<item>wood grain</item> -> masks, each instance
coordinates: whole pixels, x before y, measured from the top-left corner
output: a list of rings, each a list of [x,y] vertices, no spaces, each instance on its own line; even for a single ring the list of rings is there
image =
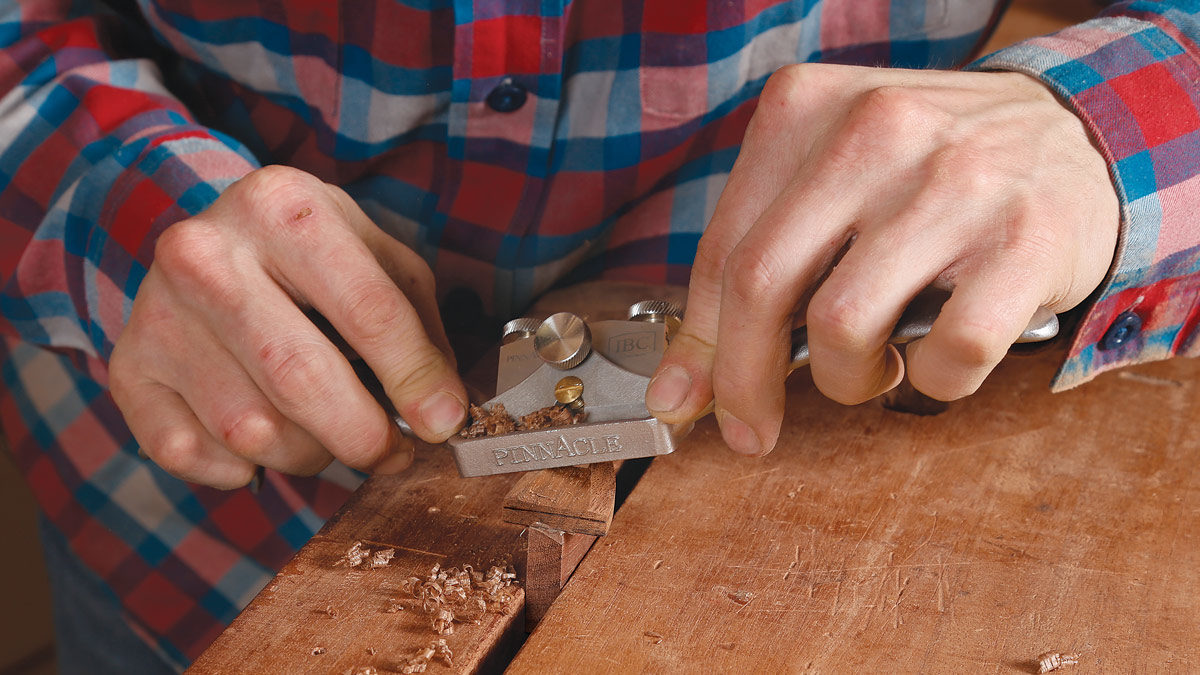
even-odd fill
[[[527,530],[528,546],[525,588],[526,596],[526,629],[531,632],[545,615],[573,574],[580,562],[598,537],[593,535],[566,533],[560,530],[534,525]]]
[[[615,495],[615,469],[613,461],[581,466],[549,469],[523,474],[506,497],[504,503],[504,521],[525,525],[539,524],[569,533],[601,536],[607,533],[613,514]]]
[[[846,409],[819,396],[801,370],[791,383],[787,418],[778,449],[764,459],[739,458],[724,448],[715,425],[706,420],[673,455],[657,458],[512,665],[511,672],[684,671],[979,671],[1031,672],[1037,655],[1052,650],[1082,654],[1077,672],[1200,669],[1200,489],[1200,435],[1200,362],[1181,359],[1129,369],[1065,393],[1050,395],[1047,384],[1061,353],[1006,360],[978,394],[931,418],[889,412],[874,402]]]
[[[192,666],[193,673],[292,672],[338,673],[365,666],[397,671],[405,659],[434,639],[430,618],[399,586],[410,576],[427,577],[433,565],[485,568],[494,561],[506,560],[524,566],[522,527],[502,522],[499,504],[517,477],[510,475],[460,479],[448,451],[426,447],[410,470],[402,475],[370,478]],[[504,613],[487,615],[479,625],[457,624],[455,633],[446,638],[455,655],[453,672],[472,672],[487,664],[503,663],[515,650],[524,634],[523,596],[520,592]],[[371,570],[348,567],[341,559],[356,540],[369,548],[395,548],[395,556],[387,567]],[[388,612],[398,602],[402,610]],[[430,670],[447,670],[440,664]]]

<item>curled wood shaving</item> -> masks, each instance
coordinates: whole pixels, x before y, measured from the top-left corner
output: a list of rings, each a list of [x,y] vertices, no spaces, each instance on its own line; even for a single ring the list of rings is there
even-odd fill
[[[439,635],[449,635],[453,633],[455,623],[479,622],[488,611],[502,612],[515,596],[516,574],[509,566],[494,565],[485,573],[479,572],[469,565],[444,569],[435,564],[427,578],[410,577],[400,584],[400,590],[420,602],[421,609],[431,616],[431,628]]]
[[[341,559],[334,565],[345,564],[350,567],[359,567],[372,570],[386,567],[394,556],[396,550],[391,548],[372,550],[364,547],[362,541],[355,541]]]
[[[1038,673],[1046,673],[1058,670],[1063,667],[1077,665],[1079,661],[1079,654],[1063,654],[1059,652],[1045,652],[1038,657]]]
[[[558,405],[547,406],[515,419],[509,414],[503,403],[495,403],[490,410],[474,404],[470,405],[470,423],[460,432],[460,436],[467,438],[475,438],[483,436],[495,436],[520,431],[536,430],[577,424],[586,420],[586,412],[573,410],[566,406]]]
[[[438,639],[431,642],[424,648],[420,650],[414,655],[407,659],[401,668],[401,673],[421,673],[425,671],[431,661],[436,658],[441,661],[448,667],[453,667],[453,652],[444,639]]]
[[[376,550],[371,557],[370,561],[364,566],[370,569],[376,569],[388,566],[395,553],[394,549],[389,548],[385,549]]]
[[[507,412],[503,403],[495,403],[490,410],[477,405],[470,404],[470,422],[459,434],[465,438],[474,438],[484,436],[491,436],[509,433],[517,430],[517,423]]]
[[[522,430],[536,430],[576,424],[586,420],[586,412],[576,412],[565,406],[554,405],[536,410],[520,418],[518,425]]]

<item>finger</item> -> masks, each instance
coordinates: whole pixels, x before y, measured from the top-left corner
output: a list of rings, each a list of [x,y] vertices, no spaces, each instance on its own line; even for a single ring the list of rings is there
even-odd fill
[[[764,454],[774,446],[783,412],[784,381],[789,371],[791,330],[796,312],[803,309],[804,300],[856,233],[871,234],[872,218],[881,232],[894,227],[890,220],[915,198],[895,183],[920,165],[924,150],[933,140],[933,132],[907,133],[911,129],[922,129],[927,116],[927,103],[888,90],[868,96],[816,147],[815,154],[742,239],[725,263],[719,323],[719,344],[713,376],[716,403],[730,447],[746,454]],[[872,345],[889,381],[899,375],[899,359],[879,341]],[[900,290],[901,299],[887,309],[897,311],[905,294],[915,292],[911,287]],[[870,384],[874,387],[888,385],[878,374]],[[835,302],[858,301],[853,296],[834,296]],[[847,308],[834,305],[834,312],[846,313]],[[884,257],[895,259],[895,251],[886,251]],[[941,268],[937,267],[925,275],[929,279]],[[924,251],[916,259],[929,258]],[[876,319],[886,323],[888,315]]]
[[[925,394],[939,400],[953,400],[974,393],[1020,335],[1038,308],[1048,300],[1047,283],[1037,273],[1025,273],[1029,266],[1002,259],[973,272],[961,274],[953,292],[927,336],[908,345],[906,351],[909,378],[914,387]]]
[[[349,194],[335,186],[329,184],[328,189],[337,201],[345,215],[384,271],[395,283],[417,312],[430,340],[442,350],[453,363],[454,357],[439,310],[434,278],[425,260],[417,253],[380,229],[362,210]]]
[[[647,389],[647,408],[665,422],[680,424],[692,421],[704,411],[713,399],[711,380],[721,313],[726,260],[745,235],[795,175],[812,144],[813,125],[799,126],[795,92],[813,90],[817,84],[811,76],[812,70],[790,68],[780,70],[769,79],[748,129],[737,159],[699,244],[690,279],[686,314]]]
[[[848,405],[861,403],[894,388],[903,378],[904,370],[898,351],[887,343],[907,305],[959,256],[960,243],[943,233],[948,228],[929,228],[930,221],[944,223],[952,232],[955,221],[970,223],[975,215],[947,203],[931,204],[927,193],[938,189],[920,190],[898,210],[873,214],[873,224],[863,226],[862,232],[813,295],[806,311],[807,334],[811,358],[810,368],[815,385],[829,398]]]
[[[235,359],[200,325],[189,330],[193,338],[188,348],[188,359],[177,361],[163,380],[169,383],[180,395],[209,434],[220,441],[227,450],[251,463],[293,475],[315,475],[332,461],[332,455],[310,434],[279,412]]]
[[[253,478],[256,468],[254,464],[229,452],[203,427],[179,394],[161,384],[148,380],[143,380],[130,386],[114,389],[114,396],[134,437],[147,455],[168,473],[180,479],[222,489],[231,489],[244,486]]]
[[[302,219],[290,223],[290,229],[272,228],[274,236],[264,250],[273,274],[321,312],[375,373],[400,415],[405,419],[419,436],[430,442],[442,442],[461,427],[466,415],[466,393],[450,359],[429,337],[422,316],[359,237],[345,226],[346,217],[335,199],[311,199]],[[403,271],[414,296],[427,295],[432,306],[432,279],[424,262],[414,259],[412,267]],[[437,317],[435,305],[430,310]]]
[[[221,304],[197,302],[192,306],[204,315],[214,334],[225,336],[225,346],[274,408],[313,437],[320,446],[351,467],[369,471],[398,453],[408,453],[408,441],[400,436],[389,416],[366,389],[345,357],[297,307],[291,297],[260,270],[243,268],[238,277],[220,281],[228,286],[209,291],[210,295],[237,299]],[[255,288],[255,293],[244,293],[245,288]]]

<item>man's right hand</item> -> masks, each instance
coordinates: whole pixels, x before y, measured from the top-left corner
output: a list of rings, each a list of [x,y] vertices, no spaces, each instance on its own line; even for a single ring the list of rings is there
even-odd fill
[[[371,368],[397,410],[423,440],[440,443],[465,421],[467,397],[438,315],[432,272],[420,257],[379,229],[343,191],[298,170],[267,166],[231,185],[207,211],[171,226],[157,241],[154,261],[135,298],[129,321],[116,343],[110,361],[110,391],[142,449],[164,469],[182,479],[229,489],[249,483],[257,465],[292,474],[313,475],[335,458],[363,471],[385,473],[400,471],[412,461],[412,446],[360,381],[339,349],[305,314],[318,311]]]

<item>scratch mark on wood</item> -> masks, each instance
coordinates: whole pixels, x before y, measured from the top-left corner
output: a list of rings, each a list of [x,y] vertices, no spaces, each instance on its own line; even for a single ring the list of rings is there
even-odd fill
[[[769,474],[777,471],[782,467],[777,467],[759,472],[758,472],[741,476],[730,479],[730,482],[748,479],[757,477]]]

